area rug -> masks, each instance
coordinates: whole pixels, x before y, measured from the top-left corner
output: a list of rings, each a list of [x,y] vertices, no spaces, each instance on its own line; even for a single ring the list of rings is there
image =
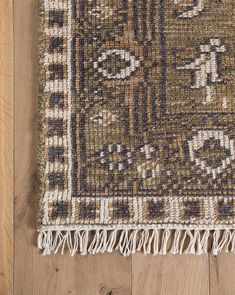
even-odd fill
[[[233,27],[234,17],[234,0],[40,0],[39,77],[39,138],[39,181],[38,246],[44,254],[59,253],[82,254],[118,251],[126,256],[138,251],[155,254],[179,254],[186,253],[199,254],[210,252],[216,255],[223,250],[235,253],[235,102],[234,79],[235,59],[234,55],[235,31]]]

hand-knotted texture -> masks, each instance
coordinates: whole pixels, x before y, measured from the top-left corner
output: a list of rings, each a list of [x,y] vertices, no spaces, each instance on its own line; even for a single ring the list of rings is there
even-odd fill
[[[40,124],[40,197],[38,246],[47,254],[68,249],[72,255],[78,252],[82,254],[104,252],[116,249],[125,255],[141,251],[154,254],[177,253],[204,253],[209,250],[216,254],[224,249],[235,253],[235,102],[234,79],[235,59],[234,0],[213,1],[209,0],[40,0]]]

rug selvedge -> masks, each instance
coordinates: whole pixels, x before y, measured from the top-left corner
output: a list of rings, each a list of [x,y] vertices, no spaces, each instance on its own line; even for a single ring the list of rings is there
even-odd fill
[[[125,255],[139,251],[156,254],[175,253],[203,253],[208,251],[208,239],[213,235],[212,252],[217,255],[223,248],[234,253],[235,245],[235,174],[235,156],[234,43],[235,39],[232,24],[234,5],[231,0],[226,0],[221,3],[203,0],[194,1],[188,0],[177,1],[161,0],[40,0],[40,98],[40,174],[39,247],[47,254],[68,248],[73,255],[79,250],[82,254],[111,251],[116,248]]]

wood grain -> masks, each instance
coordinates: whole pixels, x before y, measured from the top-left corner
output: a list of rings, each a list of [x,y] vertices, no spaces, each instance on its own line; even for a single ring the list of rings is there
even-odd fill
[[[235,293],[235,255],[233,254],[222,253],[216,257],[212,255],[209,256],[210,276],[210,295],[234,295]]]
[[[137,254],[129,258],[122,257],[118,253],[84,257],[77,255],[72,258],[66,255],[42,256],[36,248],[35,202],[36,198],[34,194],[36,163],[36,107],[37,85],[37,0],[14,0],[14,19],[15,65],[14,69],[15,73],[15,215],[14,219],[15,225],[14,260],[14,295],[100,295],[227,295],[234,294],[235,286],[235,255],[223,254],[217,258],[206,255],[202,256],[175,256],[171,255],[163,256],[156,256]],[[0,108],[1,113],[0,130],[11,121],[11,104],[0,91],[1,102],[4,106],[4,111]],[[4,171],[8,171],[8,187],[5,182],[4,193],[11,187],[11,167],[6,166],[6,160],[4,157]],[[4,140],[4,151],[11,142],[7,134],[3,135],[1,131],[1,147]],[[7,84],[0,82],[0,89],[8,93]],[[10,248],[11,240],[6,244],[1,239],[0,245],[4,245],[5,249]],[[11,259],[5,275],[10,278]],[[9,290],[10,283],[4,278],[6,286],[4,290]],[[9,3],[9,0],[1,0],[0,9],[4,3]],[[4,70],[0,68],[0,73],[4,75],[8,68]],[[8,205],[9,200],[4,198],[4,206]],[[4,46],[0,45],[0,58]],[[0,206],[0,221],[3,218]],[[11,226],[9,219],[7,229]],[[1,36],[3,34],[0,26]],[[11,293],[0,293],[6,295]],[[1,231],[4,229],[0,226]]]
[[[14,295],[59,295],[72,294],[76,295],[111,294],[117,293],[121,295],[131,294],[131,259],[122,257],[118,253],[83,257],[78,255],[72,258],[68,256],[63,256],[59,255],[48,257],[41,256],[36,246],[35,201],[36,198],[34,194],[36,163],[36,111],[37,83],[36,79],[37,65],[36,47],[37,41],[37,5],[35,0],[15,0],[14,6],[15,16],[14,14],[15,29],[14,33],[15,43],[15,150],[15,262],[14,273],[15,281]]]
[[[180,295],[184,294],[197,295],[209,295],[209,278],[208,255],[196,256],[192,255],[176,256],[169,254],[165,256],[152,256],[140,254],[137,254],[132,257],[132,291],[134,295]]]
[[[11,0],[1,0],[0,3],[0,295],[8,295],[12,294],[12,286],[13,278],[12,274],[13,270],[13,8]]]

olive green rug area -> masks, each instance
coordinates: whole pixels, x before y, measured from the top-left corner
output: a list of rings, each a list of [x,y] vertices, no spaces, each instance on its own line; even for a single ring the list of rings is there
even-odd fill
[[[210,0],[40,0],[40,36],[39,45],[40,67],[39,81],[40,87],[39,106],[40,110],[39,135],[40,139],[39,154],[39,183],[38,246],[45,254],[70,252],[70,255],[118,251],[124,255],[129,255],[138,251],[155,254],[180,254],[184,253],[201,254],[209,251],[216,255],[223,250],[235,253],[235,101],[234,80],[235,59],[234,55],[235,31],[233,26],[235,9],[233,0],[214,1]]]

